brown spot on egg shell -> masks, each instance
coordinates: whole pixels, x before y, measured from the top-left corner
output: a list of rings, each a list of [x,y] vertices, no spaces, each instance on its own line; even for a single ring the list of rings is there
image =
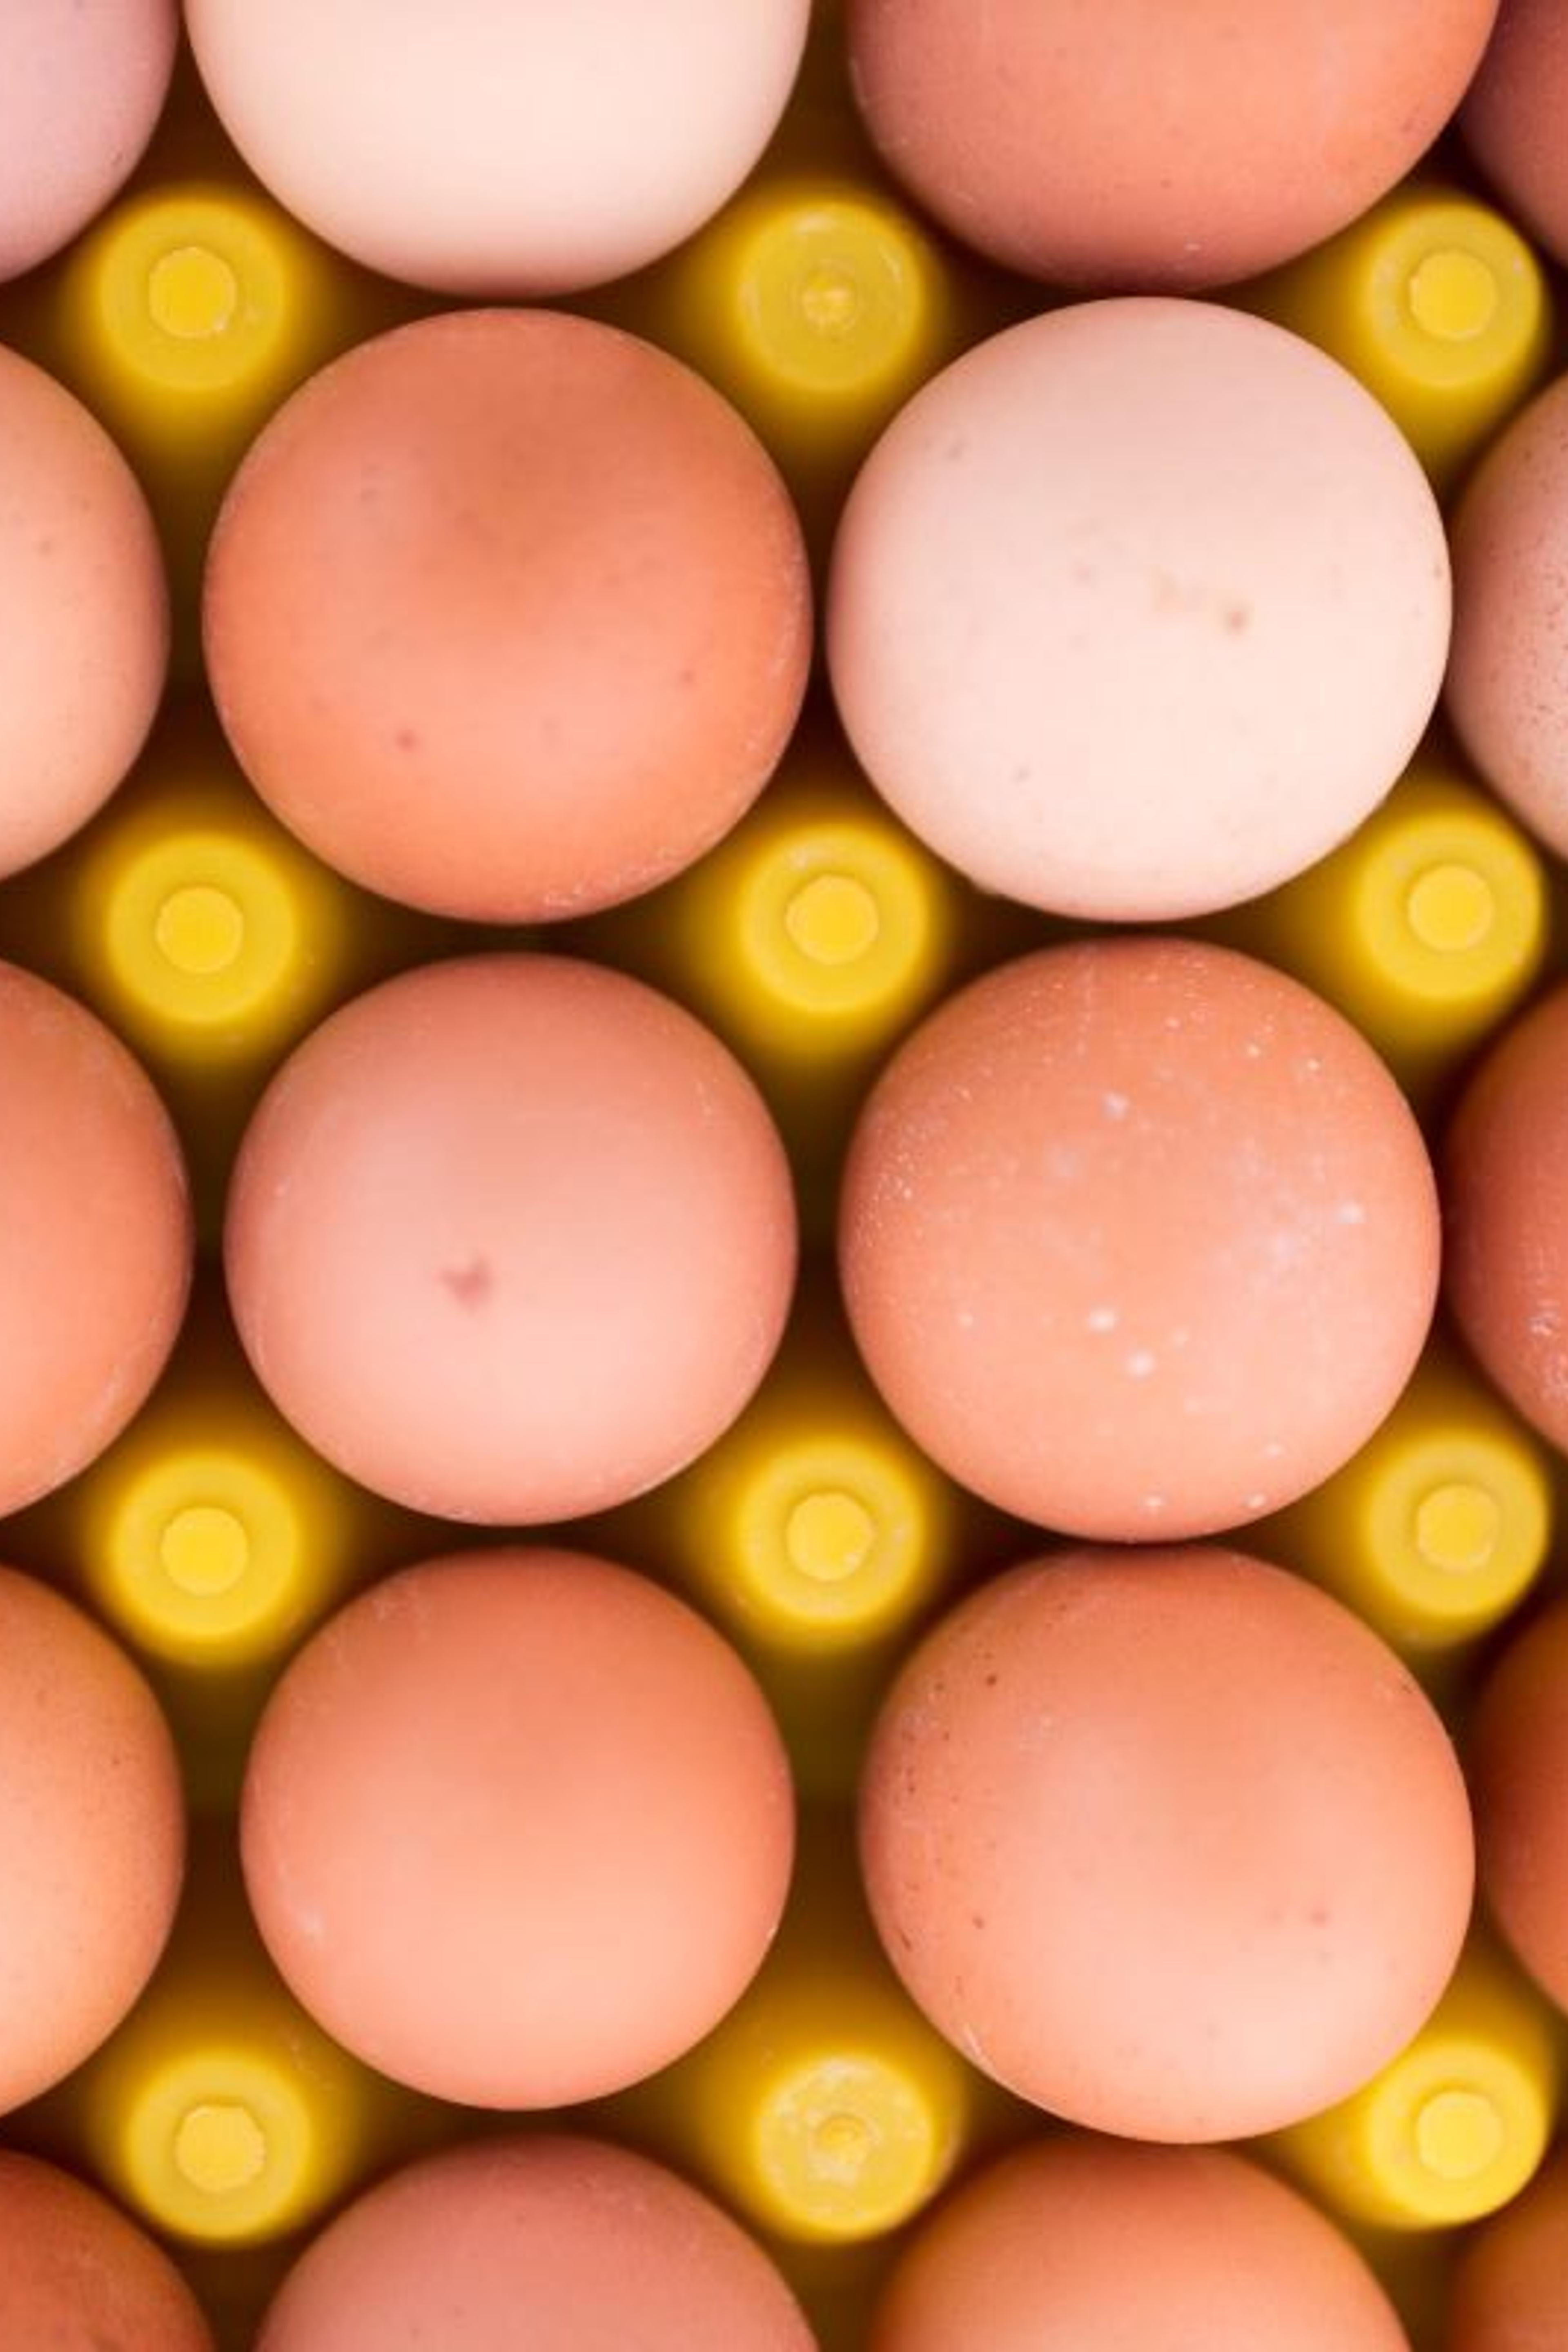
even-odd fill
[[[839,1245],[846,1299],[859,1348],[884,1398],[912,1435],[950,1474],[1019,1516],[1083,1535],[1117,1539],[1215,1532],[1293,1498],[1336,1469],[1377,1426],[1413,1369],[1429,1323],[1437,1279],[1438,1230],[1434,1179],[1415,1121],[1383,1065],[1347,1022],[1295,982],[1251,960],[1192,941],[1116,939],[1052,949],[994,971],[945,1004],[903,1045],[869,1097],[847,1155]]]

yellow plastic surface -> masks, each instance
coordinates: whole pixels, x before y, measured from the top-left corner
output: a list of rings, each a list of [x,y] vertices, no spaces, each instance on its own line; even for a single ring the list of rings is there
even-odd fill
[[[881,2234],[910,2219],[937,2193],[997,2099],[921,2018],[883,1958],[844,1855],[853,1832],[841,1821],[827,1836],[819,1822],[808,1822],[789,1910],[773,1950],[748,1992],[699,2048],[647,2084],[606,2105],[607,2117],[650,2139],[671,2159],[699,2173],[752,2225],[791,2240],[842,2243]]]
[[[1446,485],[1532,391],[1549,366],[1552,322],[1551,296],[1536,254],[1505,217],[1489,205],[1451,191],[1411,185],[1396,192],[1340,234],[1247,292],[1245,299],[1331,353],[1384,403],[1438,484]]]
[[[1480,2219],[1520,2193],[1540,2164],[1555,2125],[1560,2095],[1560,2063],[1549,2009],[1510,1963],[1479,1938],[1472,1942],[1436,2011],[1405,2051],[1353,2097],[1277,2137],[1276,2152],[1310,2190],[1351,2221],[1402,2231],[1450,2227]]]
[[[1548,947],[1550,913],[1544,861],[1526,834],[1496,804],[1447,767],[1423,758],[1348,842],[1293,882],[1212,926],[1216,935],[1270,956],[1321,993],[1356,1023],[1408,1087],[1419,1091],[1458,1063],[1471,1044],[1505,1017],[1538,976]]]
[[[1545,1564],[1552,1535],[1555,1504],[1546,1452],[1480,1381],[1453,1358],[1433,1348],[1384,1425],[1345,1468],[1309,1496],[1253,1531],[1258,1549],[1287,1560],[1336,1592],[1408,1657],[1417,1661],[1477,1639],[1519,1605]]]

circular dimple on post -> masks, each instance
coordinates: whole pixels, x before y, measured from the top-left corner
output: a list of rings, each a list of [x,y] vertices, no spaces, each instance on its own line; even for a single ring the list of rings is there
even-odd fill
[[[811,2130],[809,2143],[811,2166],[821,2178],[845,2189],[854,2189],[874,2151],[875,2136],[869,2124],[862,2116],[848,2111],[837,2111],[822,2118]]]
[[[1415,2146],[1422,2164],[1431,2174],[1447,2182],[1460,2183],[1477,2179],[1495,2162],[1504,2147],[1504,2123],[1493,2100],[1478,2091],[1449,2087],[1425,2099],[1415,2118]]]
[[[243,908],[229,892],[209,884],[189,884],[172,891],[161,903],[154,920],[154,940],[167,964],[190,979],[211,977],[233,967],[245,945],[246,924]]]
[[[174,2138],[174,2167],[186,2186],[206,2196],[224,2197],[250,2187],[263,2175],[268,2156],[266,2137],[249,2107],[237,2101],[212,2101],[194,2105],[183,2116]]]
[[[163,1528],[159,1544],[160,1561],[170,1580],[184,1593],[196,1599],[216,1596],[232,1590],[243,1578],[250,1562],[249,1538],[242,1521],[232,1511],[212,1505],[192,1505],[178,1511]]]
[[[1492,929],[1498,907],[1490,880],[1473,866],[1457,861],[1446,861],[1428,867],[1412,881],[1405,900],[1410,929],[1422,945],[1437,953],[1460,953],[1481,946]]]
[[[803,279],[799,293],[800,310],[808,327],[820,335],[837,336],[851,332],[859,320],[865,304],[862,288],[855,273],[838,262],[824,261],[813,268]]]
[[[849,964],[870,951],[880,932],[880,917],[876,896],[865,883],[849,874],[824,873],[813,877],[788,898],[783,919],[790,939],[802,954],[816,964],[835,967]]]
[[[165,251],[152,264],[147,281],[148,310],[155,326],[173,338],[185,342],[219,336],[232,325],[240,303],[240,285],[233,267],[219,254],[205,245],[189,244]]]
[[[1431,1488],[1416,1506],[1415,1523],[1416,1548],[1423,1560],[1435,1570],[1456,1576],[1479,1573],[1490,1564],[1501,1533],[1502,1513],[1495,1496],[1473,1480],[1456,1480]]]
[[[863,1569],[874,1548],[878,1528],[871,1513],[857,1497],[840,1490],[825,1490],[805,1496],[791,1508],[784,1528],[785,1551],[792,1568],[814,1582],[826,1584],[844,1582]]]
[[[1437,341],[1453,343],[1478,339],[1492,324],[1500,301],[1499,287],[1493,270],[1479,256],[1458,247],[1440,247],[1426,256],[1414,270],[1407,285],[1410,311],[1420,330]]]

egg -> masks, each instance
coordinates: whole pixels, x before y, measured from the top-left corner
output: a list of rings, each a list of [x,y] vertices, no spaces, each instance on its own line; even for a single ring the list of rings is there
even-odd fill
[[[873,1732],[860,1793],[860,1853],[872,1911],[889,1957],[926,2014],[975,2064],[1016,2093],[1072,2122],[1144,2139],[1195,2143],[1279,2128],[1350,2094],[1402,2048],[1435,2007],[1458,1958],[1472,1900],[1473,1843],[1464,1780],[1441,1720],[1393,1652],[1342,1604],[1281,1570],[1227,1550],[1080,1551],[1024,1564],[981,1587],[922,1640],[895,1678]]]
[[[1482,1885],[1491,1911],[1524,1967],[1559,2007],[1568,2011],[1568,1605],[1559,1601],[1510,1640],[1484,1684],[1472,1720],[1468,1759],[1474,1798]]]
[[[173,1922],[184,1863],[184,1803],[172,1739],[152,1693],[128,1658],[93,1622],[49,1588],[11,1568],[0,1568],[0,2115],[41,2093],[85,2060],[120,2022],[153,1973]],[[0,2265],[0,2309],[4,2308],[9,2260]],[[4,2196],[0,2192],[0,2243],[5,2242]]]
[[[1450,2290],[1444,2352],[1553,2352],[1563,2340],[1564,2278],[1568,2278],[1568,2151],[1563,2151],[1516,2201],[1464,2242]]]
[[[563,9],[553,0],[451,0],[388,16],[378,0],[186,0],[186,22],[206,90],[245,160],[289,212],[355,258],[395,277],[468,297],[568,292],[626,274],[674,247],[720,208],[761,155],[784,109],[801,58],[810,0],[589,0]]]
[[[41,369],[0,347],[0,877],[26,867],[68,839],[101,806],[130,769],[148,732],[163,685],[169,649],[168,599],[157,538],[145,499],[118,448],[85,408]],[[0,109],[5,102],[5,57],[11,14],[0,11]],[[0,184],[11,162],[0,132]]]
[[[632,2152],[590,2139],[553,2136],[480,2141],[416,2165],[369,2190],[310,2246],[286,2280],[263,2325],[256,2352],[512,2352],[523,2342],[531,2352],[815,2352],[814,2339],[787,2286],[764,2254],[725,2214],[674,2175]]]
[[[683,1602],[628,1570],[583,1554],[504,1549],[447,1557],[405,1570],[354,1600],[296,1657],[269,1699],[247,1764],[240,1826],[245,1880],[261,1936],[295,1995],[334,2038],[385,2074],[446,2098],[492,2107],[539,2107],[594,2097],[645,2076],[694,2043],[737,1999],[761,1962],[780,1918],[792,1863],[793,1813],[788,1763],[759,1687],[723,1639]]]
[[[873,2323],[869,2352],[1047,2352],[1070,2346],[1077,2352],[1248,2352],[1265,2344],[1277,2352],[1405,2352],[1406,2339],[1383,2291],[1357,2252],[1303,2200],[1259,2168],[1226,2152],[1155,2150],[1065,2139],[1030,2146],[978,2177],[922,2226],[900,2257]]]
[[[1392,786],[1419,740],[1441,685],[1449,626],[1449,567],[1437,505],[1414,456],[1378,403],[1335,362],[1270,321],[1214,305],[1149,297],[1064,307],[1011,328],[966,353],[913,397],[875,446],[847,501],[833,550],[826,620],[826,655],[838,711],[872,782],[921,838],[987,890],[1099,921],[1184,917],[1235,903],[1287,880],[1348,835]]]
[[[978,13],[970,0],[849,0],[849,71],[861,112],[889,169],[958,236],[1007,266],[1063,285],[1116,288],[1209,288],[1256,274],[1319,242],[1364,211],[1415,164],[1458,106],[1492,27],[1498,0],[1257,0],[1242,9],[1217,0],[992,0]]]
[[[1568,156],[1564,156],[1561,128],[1568,100],[1568,22],[1557,0],[1503,0],[1493,33],[1459,115],[1459,126],[1468,149],[1516,221],[1540,241],[1558,261],[1568,261]]]
[[[896,1054],[864,1104],[848,1152],[840,1203],[839,1255],[844,1295],[857,1341],[877,1387],[907,1432],[950,1475],[1018,1516],[1085,1536],[1118,1540],[1213,1533],[1261,1517],[1322,1481],[1371,1435],[1402,1391],[1427,1333],[1437,1281],[1439,1234],[1434,1180],[1415,1120],[1381,1063],[1352,1026],[1294,980],[1230,950],[1180,940],[1100,939],[1044,950],[993,971],[938,1008]]]
[[[783,1331],[795,1269],[795,1223],[788,1165],[758,1091],[722,1045],[679,1005],[621,973],[564,958],[498,953],[410,971],[341,1008],[295,1051],[263,1098],[244,1139],[230,1188],[224,1242],[229,1294],[243,1344],[271,1398],[316,1451],[379,1494],[454,1519],[521,1526],[565,1518],[630,1498],[691,1461],[735,1418],[759,1382]]]
[[[1490,446],[1460,504],[1453,526],[1455,609],[1452,653],[1446,689],[1447,709],[1474,761],[1493,788],[1536,835],[1560,856],[1568,855],[1568,674],[1562,633],[1563,603],[1568,592],[1568,378],[1559,378]]]
[[[193,1258],[192,1216],[182,1155],[168,1116],[141,1068],[109,1030],[75,1001],[16,966],[0,962],[0,1514],[11,1512],[58,1486],[91,1461],[132,1418],[164,1367],[182,1323]]]
[[[12,2150],[0,2150],[0,2342],[31,2352],[213,2352],[213,2339],[191,2290],[167,2255],[104,2199],[66,2172]]]
[[[1462,1332],[1489,1376],[1526,1419],[1560,1449],[1568,1449],[1568,1233],[1559,1173],[1568,1144],[1568,989],[1558,988],[1536,1003],[1490,1046],[1471,1077],[1447,1130],[1442,1153],[1447,1296]]]
[[[740,819],[780,758],[797,714],[810,656],[810,593],[800,526],[773,465],[737,414],[689,370],[647,343],[597,323],[555,312],[464,312],[424,320],[358,347],[309,383],[271,422],[241,467],[216,523],[203,590],[206,663],[220,719],[249,779],[279,816],[329,864],[381,894],[459,917],[512,921],[579,914],[642,892],[689,863]]]
[[[0,13],[0,281],[15,278],[57,252],[91,222],[127,177],[151,136],[170,84],[179,27],[177,0],[116,0],[89,7],[80,0],[9,0]]]

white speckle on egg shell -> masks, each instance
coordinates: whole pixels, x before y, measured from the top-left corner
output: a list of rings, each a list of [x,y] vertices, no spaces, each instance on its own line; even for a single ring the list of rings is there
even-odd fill
[[[1416,1122],[1383,1064],[1351,1025],[1298,982],[1253,960],[1200,943],[1122,938],[1049,950],[994,971],[938,1010],[896,1055],[864,1107],[846,1166],[840,1219],[841,1278],[854,1331],[876,1385],[910,1433],[950,1475],[1020,1517],[1083,1535],[1121,1540],[1218,1532],[1290,1501],[1333,1472],[1378,1426],[1415,1367],[1434,1308],[1440,1248],[1435,1182]]]
[[[841,717],[868,775],[900,817],[934,849],[986,888],[1055,911],[1107,920],[1182,918],[1237,902],[1286,880],[1346,837],[1389,790],[1416,746],[1439,691],[1449,635],[1449,579],[1441,516],[1415,457],[1378,403],[1336,362],[1282,328],[1220,306],[1153,298],[1072,306],[1036,318],[971,351],[914,396],[873,450],[847,500],[834,549],[826,624],[827,661]]]

